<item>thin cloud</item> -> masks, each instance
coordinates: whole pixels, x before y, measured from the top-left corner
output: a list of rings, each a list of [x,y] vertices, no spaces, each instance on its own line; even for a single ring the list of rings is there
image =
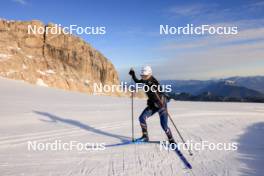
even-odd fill
[[[188,5],[180,6],[176,6],[169,8],[168,12],[173,15],[178,16],[193,16],[198,15],[204,12],[204,10],[208,10],[209,9],[205,6],[200,4],[197,4],[193,5]]]
[[[18,3],[22,5],[26,5],[28,3],[24,0],[14,0],[12,1]]]
[[[207,79],[221,77],[225,77],[239,75],[243,76],[248,75],[264,75],[264,69],[263,71],[264,63],[264,53],[262,49],[264,48],[264,42],[253,44],[245,44],[241,45],[229,46],[200,51],[188,52],[183,53],[176,55],[170,59],[164,62],[154,65],[155,74],[159,75],[160,79]]]
[[[162,46],[158,49],[163,50],[173,50],[190,49],[209,48],[220,46],[231,45],[238,45],[242,43],[255,42],[264,41],[264,29],[263,25],[264,23],[264,19],[261,19],[257,20],[249,20],[237,21],[230,23],[222,23],[214,24],[210,25],[215,27],[222,26],[237,26],[238,28],[238,34],[234,35],[209,35],[197,37],[197,36],[193,37],[192,40],[186,40],[191,36],[186,36],[182,39],[178,41],[170,41],[162,44]],[[247,24],[247,26],[244,25]]]
[[[258,2],[252,3],[246,6],[250,9],[253,10],[264,8],[264,1],[260,1]]]
[[[259,1],[261,2],[256,2],[248,3],[244,5],[232,6],[233,7],[223,8],[220,4],[214,3],[209,3],[205,4],[205,3],[177,5],[171,7],[167,7],[164,11],[164,13],[168,18],[173,20],[183,18],[189,22],[200,24],[222,22],[233,21],[238,19],[242,20],[241,16],[244,19],[250,19],[249,15],[248,17],[243,14],[259,15],[263,11],[264,7],[264,2]]]
[[[170,7],[166,10],[165,11],[170,18],[180,18],[182,17],[190,19],[196,19],[206,17],[215,16],[216,12],[219,12],[219,9],[217,4],[189,4],[187,5],[178,5],[171,7]],[[225,8],[224,11],[226,11]]]
[[[264,39],[263,35],[264,31],[264,27],[260,27],[256,24],[257,27],[253,27],[255,23],[259,23],[258,19],[253,21],[248,21],[248,23],[252,24],[251,28],[245,29],[239,32],[238,35],[224,36],[215,35],[215,36],[198,37],[191,40],[174,41],[164,46],[163,42],[161,46],[161,52],[170,53],[172,55],[162,62],[154,65],[155,71],[160,77],[160,79],[203,79],[232,76],[239,75],[243,76],[250,75],[264,75]]]

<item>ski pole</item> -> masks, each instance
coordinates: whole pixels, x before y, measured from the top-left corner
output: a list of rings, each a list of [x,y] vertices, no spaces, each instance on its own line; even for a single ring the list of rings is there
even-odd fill
[[[170,120],[175,128],[178,134],[185,146],[188,150],[190,156],[191,155],[192,157],[193,154],[188,147],[180,132],[176,126],[172,118],[168,112],[167,108],[166,110]]]
[[[193,154],[188,147],[180,132],[172,119],[172,118],[169,113],[167,108],[165,106],[166,113],[168,114],[169,118],[177,132],[179,137],[180,137],[185,146],[188,150],[189,155],[193,155]],[[157,98],[158,99],[161,106],[163,107],[163,103],[160,98],[158,94],[157,93],[156,91],[155,94]]]
[[[134,139],[134,91],[131,91],[131,109],[132,123],[132,142],[136,141]]]

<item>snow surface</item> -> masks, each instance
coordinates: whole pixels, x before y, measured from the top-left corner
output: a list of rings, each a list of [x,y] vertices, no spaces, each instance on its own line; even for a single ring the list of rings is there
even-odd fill
[[[194,156],[188,156],[187,152],[183,152],[193,166],[192,173],[185,169],[175,153],[160,150],[159,145],[153,144],[128,145],[109,147],[102,151],[38,151],[28,151],[27,141],[34,141],[47,143],[56,140],[60,140],[64,142],[74,141],[99,143],[103,142],[107,145],[121,143],[130,139],[131,133],[131,122],[130,99],[113,97],[93,96],[31,85],[17,81],[0,79],[0,116],[1,120],[0,127],[0,175],[32,175],[36,176],[57,175],[67,176],[92,175],[102,176],[107,175],[161,175],[168,176],[173,175],[220,176],[261,176],[264,172],[264,143],[263,139],[264,133],[264,104],[244,103],[216,103],[194,102],[170,102],[169,111],[185,139],[196,141],[207,140],[211,142],[239,142],[239,147],[237,151],[193,151]],[[162,140],[166,139],[159,124],[159,119],[156,114],[148,120],[149,133],[151,140]],[[145,100],[135,99],[135,117],[140,114],[145,105]],[[135,128],[136,136],[140,136],[140,129],[136,118],[135,119]],[[176,131],[172,130],[176,139]]]
[[[44,76],[50,76],[46,74],[53,74],[57,73],[53,70],[49,69],[44,71],[39,70],[35,71]]]
[[[48,86],[42,79],[38,78],[36,82],[36,85],[45,87],[49,87]]]
[[[38,73],[42,75],[46,75],[46,73],[40,70],[37,70]]]
[[[49,69],[45,71],[46,73],[51,74],[55,74],[57,72],[53,71],[55,70]]]

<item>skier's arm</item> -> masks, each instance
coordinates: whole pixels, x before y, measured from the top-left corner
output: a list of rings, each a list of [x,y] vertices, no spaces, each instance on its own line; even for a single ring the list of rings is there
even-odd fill
[[[142,80],[137,79],[136,74],[135,76],[135,72],[132,68],[131,70],[130,68],[129,75],[131,75],[133,80],[134,80],[135,83],[143,83],[145,82],[141,79]]]

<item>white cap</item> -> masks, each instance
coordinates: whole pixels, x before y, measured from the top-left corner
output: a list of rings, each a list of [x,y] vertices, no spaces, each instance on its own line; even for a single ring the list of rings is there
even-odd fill
[[[150,66],[145,66],[143,67],[142,67],[140,76],[141,75],[145,76],[152,75],[152,70]]]

